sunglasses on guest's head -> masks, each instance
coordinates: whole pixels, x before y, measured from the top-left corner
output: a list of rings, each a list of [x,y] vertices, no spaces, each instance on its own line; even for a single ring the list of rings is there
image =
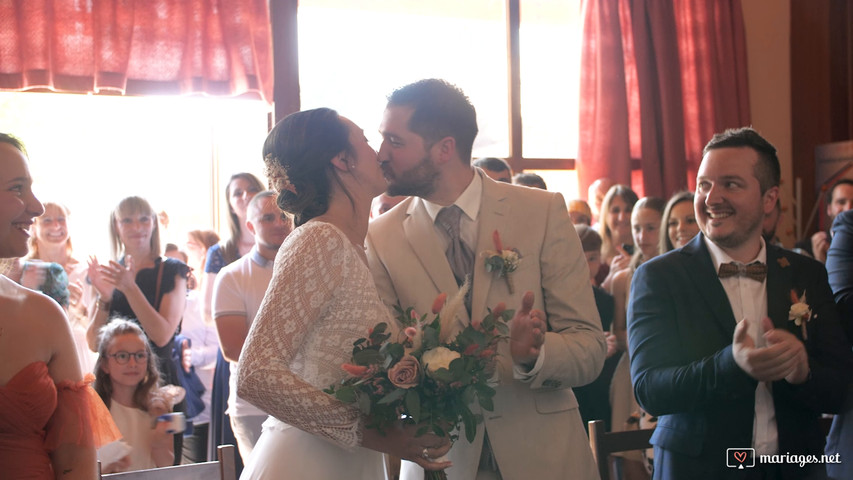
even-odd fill
[[[114,358],[117,363],[121,365],[127,364],[132,356],[137,363],[142,363],[146,361],[148,357],[148,352],[144,351],[140,351],[132,353],[124,351],[120,351],[114,354],[108,354],[107,357]]]

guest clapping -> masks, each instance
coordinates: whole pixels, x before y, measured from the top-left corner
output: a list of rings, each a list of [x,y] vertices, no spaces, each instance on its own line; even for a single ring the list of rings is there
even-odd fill
[[[127,318],[140,326],[147,336],[158,362],[158,367],[166,384],[181,385],[171,356],[174,345],[174,336],[185,308],[188,267],[183,262],[170,258],[162,258],[156,212],[144,198],[134,196],[123,199],[111,213],[109,226],[114,257],[106,264],[100,264],[96,257],[92,257],[89,264],[89,277],[99,296],[92,312],[92,321],[87,332],[90,348],[97,350],[97,335],[101,328],[117,317]]]
[[[29,284],[28,275],[31,271],[28,267],[22,277],[22,285],[41,291],[48,264],[54,263],[62,267],[67,275],[68,302],[67,309],[83,371],[91,372],[97,356],[89,350],[86,339],[86,331],[89,324],[89,305],[93,302],[95,293],[87,278],[87,265],[74,257],[70,232],[70,211],[66,206],[55,202],[45,202],[45,214],[37,218],[32,228],[32,236],[29,242],[29,253],[25,259],[29,264],[34,260],[45,262],[42,269],[36,262],[32,264],[32,274],[39,275],[38,286]]]
[[[633,238],[631,232],[631,213],[638,198],[630,187],[623,185],[615,185],[609,189],[602,202],[598,227],[602,240],[602,256],[603,268],[599,278],[602,287],[609,290],[611,281],[616,272],[628,268],[633,250]]]

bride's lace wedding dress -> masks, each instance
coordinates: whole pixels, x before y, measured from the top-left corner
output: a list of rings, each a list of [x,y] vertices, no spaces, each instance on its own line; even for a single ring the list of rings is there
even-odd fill
[[[362,416],[354,406],[341,403],[321,390],[346,376],[340,365],[350,362],[354,339],[365,337],[375,324],[384,321],[392,325],[390,314],[380,299],[361,253],[339,229],[328,223],[310,221],[290,234],[277,255],[273,277],[244,347],[239,372],[240,395],[271,415],[242,475],[242,479],[268,478],[319,479],[385,479],[384,461],[381,453],[359,447]]]

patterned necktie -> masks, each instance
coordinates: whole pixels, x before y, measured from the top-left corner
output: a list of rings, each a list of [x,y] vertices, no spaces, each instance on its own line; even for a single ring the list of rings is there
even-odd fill
[[[745,265],[734,262],[726,263],[720,265],[718,274],[719,278],[725,278],[735,276],[742,276],[761,282],[763,282],[766,277],[767,271],[767,266],[764,264],[757,261],[747,265]]]
[[[460,220],[463,212],[457,205],[451,205],[440,210],[436,217],[435,223],[442,227],[447,233],[450,239],[449,245],[445,253],[450,266],[458,285],[462,286],[467,275],[471,273],[473,266],[474,256],[473,251],[460,239]]]

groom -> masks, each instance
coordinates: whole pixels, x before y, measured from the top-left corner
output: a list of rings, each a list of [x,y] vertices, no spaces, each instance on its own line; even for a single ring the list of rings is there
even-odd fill
[[[701,232],[688,245],[644,263],[634,274],[628,318],[628,331],[634,392],[642,408],[659,419],[654,435],[654,479],[794,478],[825,478],[824,464],[761,463],[761,455],[814,455],[820,460],[825,440],[817,422],[821,413],[839,412],[853,365],[853,355],[842,330],[823,264],[764,242],[761,235],[764,216],[775,207],[779,191],[780,169],[775,148],[750,127],[718,133],[706,146],[697,177],[694,205]],[[800,315],[800,325],[788,319],[797,315],[800,301],[811,307],[811,316]]]
[[[495,182],[470,165],[473,142],[478,130],[474,108],[461,90],[443,80],[429,79],[402,87],[390,95],[380,129],[383,141],[378,155],[388,184],[388,194],[412,196],[371,224],[367,238],[368,260],[380,294],[387,305],[412,306],[418,312],[428,312],[436,295],[443,292],[453,295],[467,276],[472,279],[472,287],[455,328],[460,329],[472,319],[481,319],[499,302],[506,302],[508,308],[519,308],[523,292],[533,291],[536,310],[548,323],[543,336],[522,322],[512,325],[512,341],[500,347],[496,369],[499,379],[493,412],[482,412],[484,420],[472,445],[461,437],[448,455],[454,464],[447,472],[450,479],[499,478],[508,479],[594,479],[598,477],[578,411],[577,402],[570,387],[584,385],[595,379],[603,366],[605,343],[588,277],[588,268],[576,233],[571,224],[563,198],[558,194]],[[494,239],[499,236],[504,249],[516,248],[522,256],[517,270],[511,273],[512,294],[507,280],[485,270],[483,251],[496,249]],[[417,478],[417,466],[404,461],[403,478]]]

